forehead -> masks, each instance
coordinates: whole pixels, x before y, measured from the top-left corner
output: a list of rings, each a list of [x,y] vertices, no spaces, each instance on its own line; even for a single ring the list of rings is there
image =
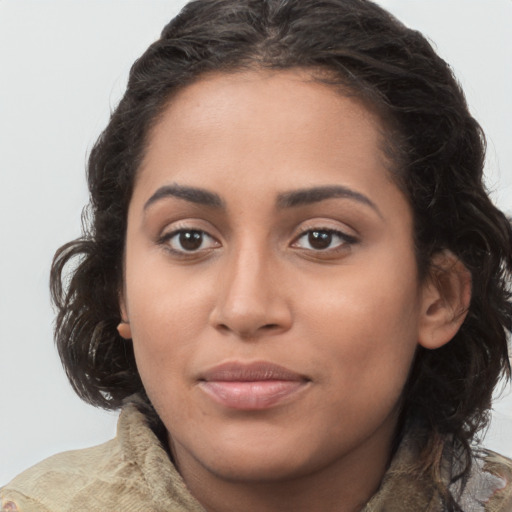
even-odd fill
[[[180,90],[172,97],[158,122],[149,135],[147,151],[141,167],[142,175],[146,169],[172,169],[178,174],[185,170],[190,175],[200,170],[204,173],[204,159],[210,159],[211,170],[222,154],[222,166],[227,167],[237,159],[240,167],[253,167],[271,174],[271,169],[294,166],[297,173],[306,165],[312,174],[320,163],[330,158],[342,168],[348,165],[356,169],[362,166],[390,167],[384,151],[384,129],[379,117],[358,98],[341,93],[339,88],[319,82],[308,70],[287,70],[283,71],[256,71],[209,75]]]

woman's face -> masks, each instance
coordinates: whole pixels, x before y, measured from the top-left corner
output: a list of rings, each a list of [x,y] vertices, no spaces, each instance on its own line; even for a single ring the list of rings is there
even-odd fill
[[[138,368],[147,393],[169,432],[174,453],[181,468],[234,480],[271,481],[312,473],[357,457],[387,456],[396,423],[398,405],[419,338],[424,307],[414,254],[410,205],[391,178],[382,149],[382,125],[361,103],[313,80],[303,71],[215,74],[183,89],[175,96],[153,130],[129,208],[122,307],[133,342]]]

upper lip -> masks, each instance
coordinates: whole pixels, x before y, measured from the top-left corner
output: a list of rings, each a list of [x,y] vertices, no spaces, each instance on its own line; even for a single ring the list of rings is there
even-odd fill
[[[304,381],[309,380],[304,376],[285,367],[273,363],[262,361],[250,362],[252,363],[232,362],[226,362],[211,368],[202,373],[199,380],[204,381],[248,382],[274,380],[293,381]]]

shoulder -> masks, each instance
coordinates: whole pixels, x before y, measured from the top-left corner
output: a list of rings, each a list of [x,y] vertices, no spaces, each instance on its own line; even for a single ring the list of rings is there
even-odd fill
[[[484,512],[512,512],[512,460],[499,454],[489,450],[478,450],[474,454],[472,467],[470,473],[464,482],[460,500],[460,504],[463,510],[479,511]]]
[[[116,439],[95,447],[66,452],[48,458],[23,472],[3,488],[0,493],[4,507],[8,510],[7,503],[11,502],[12,510],[47,512],[58,512],[73,509],[71,504],[83,499],[84,489],[89,494],[97,497],[106,496],[112,486],[126,487],[126,483],[119,477],[123,474],[128,472]],[[75,510],[82,510],[81,506]],[[16,503],[18,508],[13,508]]]
[[[203,512],[202,507],[190,494],[164,448],[150,427],[146,416],[135,403],[127,403],[120,415],[115,439],[95,447],[61,453],[45,460],[22,473],[0,490],[0,499],[3,505],[1,510],[23,512],[117,512],[123,511],[138,512],[163,512],[170,510],[185,512]]]
[[[469,472],[458,478],[465,466],[466,459],[460,449],[455,450],[451,438],[446,438],[443,443],[443,452],[440,470],[435,476],[429,471],[422,471],[418,465],[427,435],[426,429],[416,427],[410,429],[402,439],[388,470],[378,491],[363,510],[367,512],[402,511],[416,511],[425,510],[440,512],[447,510],[440,492],[447,489],[462,511],[467,512],[512,512],[512,460],[488,450],[474,449],[471,453],[471,464]]]
[[[184,512],[203,512],[202,507],[190,494],[164,448],[150,427],[146,416],[134,402],[124,406],[119,419],[116,438],[96,447],[66,452],[52,456],[22,473],[0,491],[0,497],[5,511],[30,512],[122,512],[163,512],[169,510]]]

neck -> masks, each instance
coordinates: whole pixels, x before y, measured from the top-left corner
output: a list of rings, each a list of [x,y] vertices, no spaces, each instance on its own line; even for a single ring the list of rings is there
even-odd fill
[[[246,512],[292,512],[357,512],[362,510],[370,498],[378,489],[389,463],[393,436],[396,422],[394,421],[379,430],[379,435],[370,437],[344,456],[333,461],[329,465],[316,468],[284,478],[268,480],[226,477],[203,465],[177,443],[173,442],[173,450],[181,473],[190,491],[208,512],[232,512],[242,510]]]

